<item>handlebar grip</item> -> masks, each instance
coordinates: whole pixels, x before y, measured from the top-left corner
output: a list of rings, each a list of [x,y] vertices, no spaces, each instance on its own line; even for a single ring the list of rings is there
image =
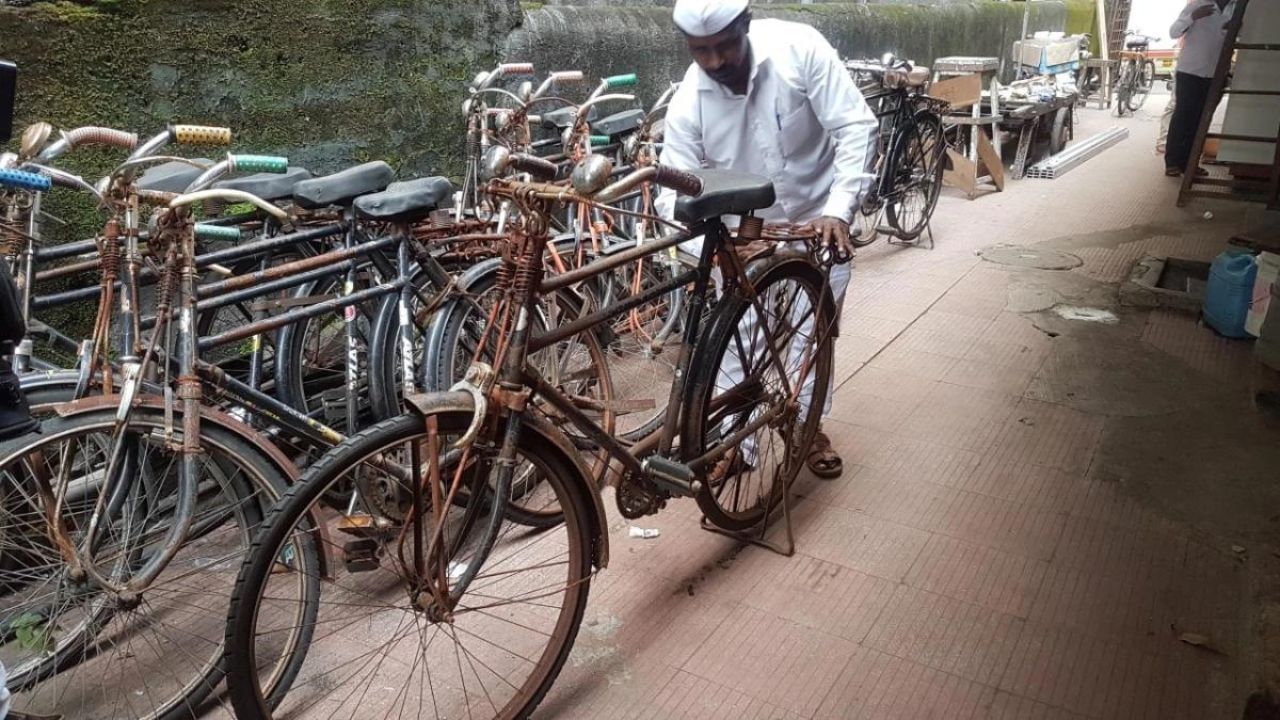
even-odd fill
[[[0,168],[0,186],[23,190],[46,191],[52,187],[52,180],[44,175],[17,170]]]
[[[703,188],[703,183],[702,179],[690,173],[667,166],[658,165],[654,180],[655,184],[674,190],[680,194],[695,197],[701,195]]]
[[[138,190],[136,195],[140,203],[153,206],[163,206],[169,204],[174,198],[178,197],[178,193],[155,190]]]
[[[505,63],[498,66],[497,73],[499,77],[507,77],[517,75],[532,75],[535,71],[533,63]]]
[[[288,158],[278,156],[233,154],[229,156],[233,170],[248,173],[285,173],[288,169]]]
[[[241,238],[241,233],[238,228],[231,226],[222,226],[198,223],[194,227],[195,236],[197,240],[218,241],[239,241]]]
[[[510,166],[519,171],[528,173],[540,180],[554,180],[559,173],[559,167],[554,163],[542,158],[526,154],[513,154],[510,158]]]
[[[609,136],[601,135],[590,135],[590,144],[593,146],[605,146],[611,144],[611,139]]]
[[[551,73],[551,79],[556,82],[580,82],[584,80],[584,73],[581,71],[559,71]]]
[[[230,145],[232,138],[231,128],[211,126],[189,125],[174,125],[171,129],[175,142],[180,144],[199,145]]]
[[[74,129],[66,133],[66,137],[70,145],[74,147],[86,145],[104,145],[129,150],[135,149],[139,140],[136,134],[105,127],[87,126]]]
[[[621,87],[635,86],[638,82],[638,75],[633,73],[611,76],[604,79],[606,84],[609,89],[613,89]]]

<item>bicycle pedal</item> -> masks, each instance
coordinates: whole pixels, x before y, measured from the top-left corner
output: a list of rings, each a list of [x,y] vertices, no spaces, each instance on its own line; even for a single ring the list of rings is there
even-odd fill
[[[344,557],[344,564],[348,572],[353,573],[368,572],[380,568],[379,557],[379,544],[371,537],[347,542],[343,547]]]
[[[690,497],[700,492],[702,488],[701,482],[697,480],[695,471],[686,464],[660,457],[655,456],[643,460],[642,468],[649,480],[663,490],[672,495]]]

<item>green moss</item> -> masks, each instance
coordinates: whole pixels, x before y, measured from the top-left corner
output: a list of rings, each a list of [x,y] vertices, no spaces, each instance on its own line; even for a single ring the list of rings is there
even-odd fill
[[[518,0],[487,0],[465,3],[448,0],[208,0],[197,3],[151,0],[121,0],[87,6],[58,1],[21,8],[0,6],[0,43],[4,56],[19,63],[18,127],[42,119],[64,129],[91,124],[129,129],[147,137],[173,121],[232,126],[235,151],[287,155],[293,163],[326,174],[363,160],[386,159],[403,174],[456,174],[461,170],[461,104],[466,82],[475,68],[494,65],[506,34],[522,20]],[[97,234],[105,219],[87,198],[57,189],[46,200],[45,209],[63,222],[44,222],[43,233],[53,243],[80,240]],[[93,182],[123,159],[118,151],[84,151],[65,158],[59,165]],[[47,323],[72,332],[92,321],[92,305],[41,313]],[[224,148],[170,148],[174,153],[195,157],[217,157]],[[97,281],[93,276],[61,281],[63,288]]]
[[[544,7],[545,3],[541,2],[521,1],[520,5],[522,12],[531,12],[539,10]]]

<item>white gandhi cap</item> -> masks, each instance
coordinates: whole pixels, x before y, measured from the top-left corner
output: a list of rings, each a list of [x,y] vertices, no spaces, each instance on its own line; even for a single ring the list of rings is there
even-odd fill
[[[677,0],[673,14],[675,24],[686,34],[695,37],[708,37],[724,30],[747,9],[749,0]]]

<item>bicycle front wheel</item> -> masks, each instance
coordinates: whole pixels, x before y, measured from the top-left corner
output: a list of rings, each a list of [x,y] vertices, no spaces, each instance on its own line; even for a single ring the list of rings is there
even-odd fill
[[[271,717],[308,718],[426,717],[441,718],[525,718],[544,697],[564,663],[578,631],[588,594],[591,568],[590,501],[573,480],[569,461],[533,430],[524,430],[518,447],[516,476],[540,473],[543,502],[562,514],[563,524],[537,531],[505,518],[489,492],[496,453],[474,446],[468,455],[440,451],[440,474],[446,495],[461,463],[460,483],[483,502],[442,503],[436,508],[420,506],[423,538],[413,520],[389,520],[368,506],[348,513],[326,504],[324,497],[335,484],[373,478],[400,486],[400,498],[413,495],[400,477],[428,477],[430,437],[421,416],[411,413],[382,422],[348,439],[311,467],[268,517],[253,550],[242,567],[227,627],[230,656],[240,659],[228,671],[229,692],[239,720],[260,720]],[[454,581],[470,572],[475,577],[449,610],[422,600],[413,547],[419,539],[427,547],[439,528],[438,550],[425,558],[428,573]],[[281,657],[280,639],[312,633],[309,644],[296,646],[297,681],[282,700],[264,692],[260,677]],[[439,447],[447,448],[464,433],[471,420],[470,412],[437,412]],[[307,619],[304,599],[296,597],[297,575],[310,571],[324,584],[317,615]],[[300,547],[316,546],[331,559],[327,571],[282,563]],[[486,524],[500,521],[495,542],[487,549],[479,544]],[[408,470],[418,452],[425,467],[402,474],[387,471],[390,464]],[[404,506],[399,515],[414,518],[412,506]]]
[[[758,302],[736,293],[723,298],[695,356],[691,398],[681,439],[686,459],[696,458],[718,447],[731,446],[722,462],[706,476],[696,500],[709,521],[722,528],[738,531],[755,527],[774,509],[802,466],[825,409],[832,369],[834,306],[824,273],[805,257],[787,255],[751,272]]]
[[[154,582],[131,597],[104,590],[72,570],[54,538],[64,538],[83,551],[86,524],[101,494],[116,412],[111,408],[45,421],[40,434],[0,449],[0,484],[5,505],[0,517],[4,564],[0,571],[0,622],[6,630],[0,638],[0,660],[5,666],[17,711],[76,719],[175,719],[195,716],[222,679],[224,625],[222,619],[239,563],[267,509],[284,490],[281,469],[245,440],[218,427],[202,428],[197,501],[191,533],[183,546]],[[166,443],[163,411],[135,406],[129,420],[129,436],[137,448],[127,472],[133,479],[116,488],[116,499],[107,504],[105,530],[92,554],[96,569],[119,583],[161,548],[171,522],[180,455]],[[58,522],[64,531],[56,534],[50,522]]]

